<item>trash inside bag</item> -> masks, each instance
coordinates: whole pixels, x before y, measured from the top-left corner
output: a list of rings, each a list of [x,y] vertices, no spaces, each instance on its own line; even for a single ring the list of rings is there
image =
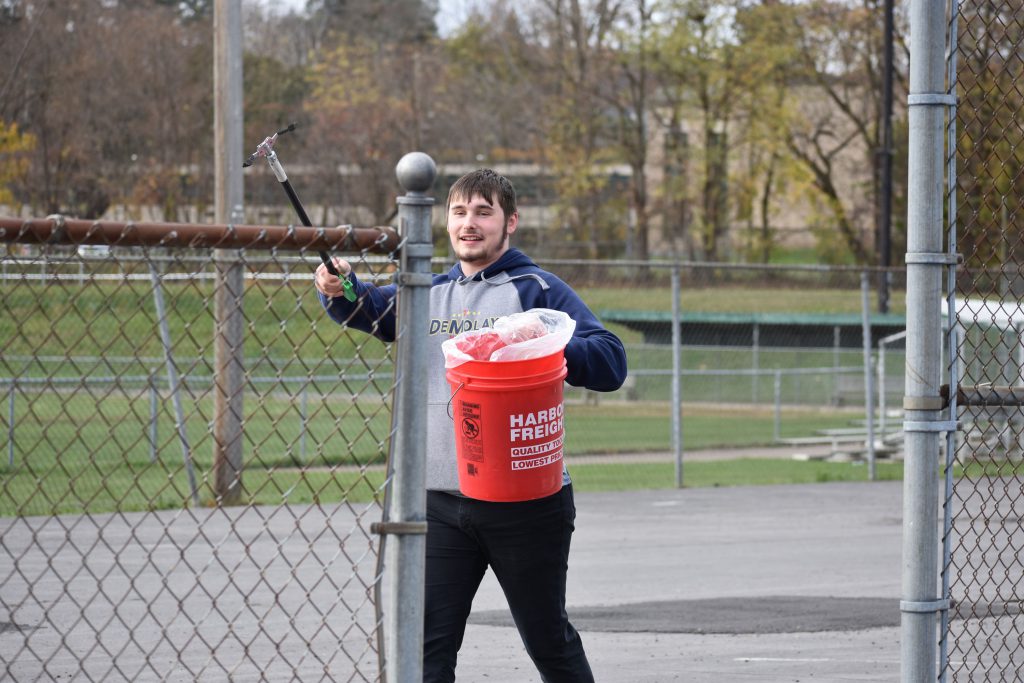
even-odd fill
[[[460,335],[453,340],[455,349],[460,353],[465,355],[465,359],[480,360],[489,360],[492,354],[498,350],[506,347],[507,344],[496,331],[477,332]]]
[[[490,328],[468,331],[442,342],[446,368],[451,368],[471,360],[502,361],[523,360],[548,356],[563,349],[571,338],[576,324],[566,313],[554,310],[538,308],[498,318]]]

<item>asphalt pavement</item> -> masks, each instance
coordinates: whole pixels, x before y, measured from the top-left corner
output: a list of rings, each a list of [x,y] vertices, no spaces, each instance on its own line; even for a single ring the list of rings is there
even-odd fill
[[[692,683],[742,681],[898,681],[900,668],[899,619],[901,532],[901,482],[877,482],[671,490],[663,491],[577,494],[577,527],[571,556],[567,599],[570,618],[581,633],[597,682],[687,681]],[[499,586],[489,573],[477,597],[457,669],[458,680],[509,683],[540,680],[513,629]]]
[[[369,594],[375,559],[368,527],[378,512],[374,506],[335,505],[205,509],[103,515],[0,519],[3,559],[0,563],[0,678],[15,680],[169,681],[361,680],[376,667],[374,607]],[[901,510],[900,481],[670,490],[577,494],[577,528],[570,557],[568,611],[582,636],[599,683],[898,680]],[[510,621],[501,591],[489,573],[477,596],[457,670],[458,680],[512,683],[540,680]]]

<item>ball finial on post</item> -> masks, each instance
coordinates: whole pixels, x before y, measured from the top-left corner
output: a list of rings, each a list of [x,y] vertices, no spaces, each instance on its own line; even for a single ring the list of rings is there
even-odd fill
[[[434,160],[427,154],[420,152],[411,152],[401,158],[396,167],[396,175],[400,184],[405,191],[412,194],[423,194],[431,188],[436,177],[437,169]]]

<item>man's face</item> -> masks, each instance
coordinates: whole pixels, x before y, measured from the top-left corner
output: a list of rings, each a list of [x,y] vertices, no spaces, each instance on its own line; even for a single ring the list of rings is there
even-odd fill
[[[448,211],[448,231],[453,249],[463,268],[465,274],[470,275],[482,270],[496,261],[508,249],[508,237],[517,227],[518,217],[515,213],[506,218],[498,201],[487,202],[480,194],[469,198],[456,196],[451,199]]]

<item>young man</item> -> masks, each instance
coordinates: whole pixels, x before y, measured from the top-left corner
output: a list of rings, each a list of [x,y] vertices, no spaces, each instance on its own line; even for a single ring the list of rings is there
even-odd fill
[[[452,394],[445,375],[441,342],[461,332],[489,325],[499,317],[536,308],[561,309],[576,321],[575,331],[565,350],[569,384],[599,391],[615,391],[626,377],[626,357],[621,340],[604,328],[569,285],[537,266],[524,254],[508,244],[518,225],[515,191],[509,180],[487,168],[464,175],[452,186],[447,203],[447,231],[458,262],[447,274],[434,275],[430,296],[431,323],[416,343],[429,343],[433,360],[428,395],[426,606],[424,641],[424,682],[454,681],[456,663],[472,601],[487,568],[491,567],[505,594],[520,635],[544,682],[589,682],[594,680],[580,639],[564,611],[567,565],[575,514],[571,481],[563,465],[563,487],[558,493],[538,500],[512,503],[494,503],[465,498],[458,491],[453,422],[446,412]],[[377,287],[356,280],[347,261],[334,259],[340,273],[351,280],[361,300],[358,305],[344,300],[341,281],[319,266],[315,280],[321,301],[331,318],[389,341],[394,339],[394,286]]]

